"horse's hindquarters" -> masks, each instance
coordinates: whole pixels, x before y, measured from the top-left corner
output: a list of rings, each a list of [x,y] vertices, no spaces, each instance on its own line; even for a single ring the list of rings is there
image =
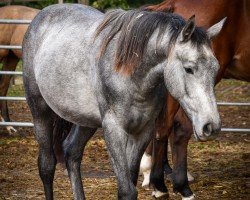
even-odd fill
[[[97,127],[101,124],[100,115],[96,98],[93,87],[91,71],[93,67],[93,58],[90,58],[94,32],[102,16],[99,11],[89,7],[76,5],[55,5],[42,10],[32,22],[26,35],[24,42],[24,59],[28,66],[24,66],[24,73],[31,71],[42,95],[46,102],[56,114],[69,121],[83,126],[92,127]],[[27,67],[33,69],[26,69]]]

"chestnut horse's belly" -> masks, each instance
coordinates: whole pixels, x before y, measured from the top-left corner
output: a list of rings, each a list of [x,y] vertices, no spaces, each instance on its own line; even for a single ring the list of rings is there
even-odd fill
[[[248,49],[246,48],[243,49],[234,56],[233,60],[229,65],[226,70],[224,76],[226,78],[232,78],[244,81],[250,82],[250,51],[248,47]]]

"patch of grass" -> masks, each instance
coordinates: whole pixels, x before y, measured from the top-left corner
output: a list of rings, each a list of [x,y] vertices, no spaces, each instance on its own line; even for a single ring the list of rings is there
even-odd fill
[[[20,60],[17,66],[16,71],[22,71],[22,61]]]
[[[11,143],[14,142],[19,142],[20,141],[20,137],[9,137],[7,138],[1,138],[0,141],[0,147],[2,145],[6,145]]]
[[[14,85],[9,88],[7,96],[11,96],[15,97],[19,96],[23,96],[25,95],[23,85]]]
[[[236,102],[249,102],[250,100],[250,83],[247,82],[230,79],[223,79],[216,87],[215,91],[216,95],[217,101]]]

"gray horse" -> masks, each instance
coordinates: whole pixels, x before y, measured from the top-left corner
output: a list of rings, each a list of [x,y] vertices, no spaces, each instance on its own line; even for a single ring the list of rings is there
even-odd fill
[[[39,171],[45,190],[46,199],[53,199],[53,182],[55,167],[57,162],[53,147],[53,133],[55,119],[59,116],[64,119],[78,125],[73,127],[64,144],[65,159],[75,199],[85,199],[80,174],[80,165],[83,149],[98,127],[102,127],[104,131],[104,137],[110,157],[118,182],[118,199],[137,199],[136,185],[141,157],[153,134],[155,127],[155,121],[165,102],[166,89],[179,101],[192,121],[197,138],[204,140],[214,136],[220,130],[220,120],[214,94],[214,82],[219,66],[209,44],[209,39],[218,34],[224,22],[217,23],[206,32],[199,28],[195,27],[194,16],[187,22],[179,16],[170,13],[150,12],[139,10],[133,10],[129,11],[117,10],[104,14],[93,8],[85,6],[65,4],[47,7],[38,14],[30,25],[23,42],[23,59],[24,81],[27,99],[33,118],[35,129],[35,135],[39,145],[39,154],[38,161]]]

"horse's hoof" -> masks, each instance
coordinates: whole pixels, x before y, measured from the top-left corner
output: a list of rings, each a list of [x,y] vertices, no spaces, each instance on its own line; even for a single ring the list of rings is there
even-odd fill
[[[7,126],[6,128],[9,134],[12,135],[18,132],[17,131],[15,128],[11,126]]]
[[[194,194],[189,197],[183,197],[182,195],[182,200],[195,200],[195,194]]]
[[[152,193],[152,196],[158,199],[164,199],[162,198],[167,199],[168,199],[169,196],[168,193],[159,191],[158,190],[154,190]]]
[[[194,178],[189,172],[187,172],[188,182],[194,182],[195,179]]]

